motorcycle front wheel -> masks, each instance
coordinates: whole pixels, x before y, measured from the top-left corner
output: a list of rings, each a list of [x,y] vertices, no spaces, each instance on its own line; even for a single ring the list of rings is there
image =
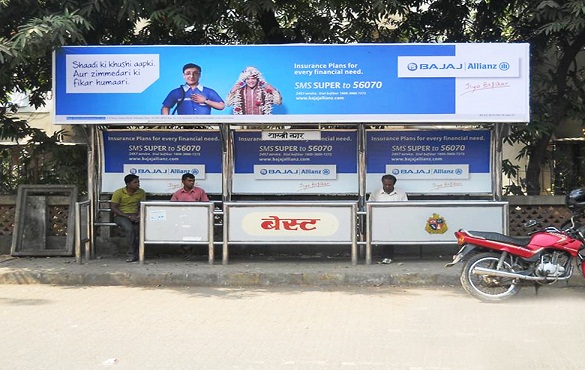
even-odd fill
[[[496,302],[505,300],[515,295],[520,291],[520,287],[517,283],[516,279],[505,277],[501,277],[490,275],[480,275],[473,272],[476,267],[481,267],[489,269],[496,269],[500,256],[498,253],[481,253],[474,256],[468,260],[463,269],[460,280],[464,290],[474,297],[486,302]],[[511,272],[512,268],[508,262],[504,262],[501,270]]]

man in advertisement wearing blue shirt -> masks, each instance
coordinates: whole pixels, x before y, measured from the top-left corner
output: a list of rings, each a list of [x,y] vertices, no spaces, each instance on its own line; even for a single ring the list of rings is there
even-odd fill
[[[192,63],[188,63],[183,68],[183,77],[187,83],[171,91],[164,100],[161,112],[162,116],[176,113],[180,115],[207,115],[211,114],[211,108],[219,110],[224,110],[225,103],[216,91],[210,88],[205,87],[199,83],[201,72],[201,67]]]

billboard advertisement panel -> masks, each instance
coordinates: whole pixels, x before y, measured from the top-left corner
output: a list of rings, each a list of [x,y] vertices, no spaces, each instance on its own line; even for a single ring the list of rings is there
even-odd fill
[[[367,193],[381,187],[381,177],[385,174],[393,174],[397,179],[396,187],[407,193],[426,194],[483,194],[492,192],[491,161],[491,133],[487,130],[444,130],[422,131],[381,131],[367,130],[366,175]]]
[[[196,185],[203,188],[207,193],[216,194],[222,194],[222,146],[220,132],[211,130],[193,131],[174,131],[111,130],[103,132],[103,145],[102,192],[112,192],[125,185],[123,179],[126,174],[134,174],[140,176],[141,186],[147,193],[170,194],[182,187],[181,178],[184,173],[192,173],[196,179]]]
[[[54,119],[56,124],[175,123],[231,123],[412,122],[529,122],[529,44],[482,43],[478,44],[367,44],[333,45],[304,44],[229,46],[70,46],[57,49],[54,54]]]
[[[357,160],[357,131],[306,131],[290,130],[280,132],[238,131],[234,132],[234,168],[232,189],[234,193],[247,194],[325,194],[358,193]]]

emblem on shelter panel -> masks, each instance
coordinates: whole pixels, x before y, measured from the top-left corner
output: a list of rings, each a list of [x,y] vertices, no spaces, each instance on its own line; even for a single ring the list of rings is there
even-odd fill
[[[428,218],[426,223],[425,230],[430,234],[444,234],[448,229],[448,227],[445,219],[441,216],[435,213],[433,213],[432,217]]]

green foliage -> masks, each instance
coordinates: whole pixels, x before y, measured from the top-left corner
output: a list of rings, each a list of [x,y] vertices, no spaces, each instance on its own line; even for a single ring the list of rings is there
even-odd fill
[[[34,19],[19,27],[17,32],[11,40],[12,44],[11,48],[19,52],[15,54],[15,62],[26,62],[29,58],[42,57],[47,54],[47,46],[52,47],[64,45],[68,42],[83,42],[84,38],[81,30],[77,27],[85,25],[86,30],[90,28],[89,24],[80,16],[76,12],[70,13],[66,9],[63,15],[49,15]]]
[[[553,153],[553,159],[555,163],[555,169],[553,185],[555,194],[567,194],[573,189],[582,187],[585,182],[585,146],[579,144],[579,142],[571,141],[563,141],[555,143]]]
[[[35,2],[30,2],[30,8],[26,8],[26,3],[9,2],[7,6],[0,6],[0,57],[3,62],[0,66],[0,106],[8,105],[8,98],[12,92],[28,92],[31,105],[37,107],[44,106],[47,94],[51,89],[51,54],[54,47],[70,43],[84,42],[83,33],[90,29],[89,23],[74,12],[64,11],[60,14],[48,14]],[[38,17],[29,17],[35,13]]]
[[[523,180],[519,177],[519,173],[520,167],[514,164],[508,159],[504,159],[502,163],[502,170],[504,174],[510,181],[508,185],[504,185],[504,195],[524,195],[524,185]]]
[[[61,145],[63,132],[57,132],[49,138],[43,130],[28,128],[27,132],[31,137],[23,144],[1,146],[0,163],[0,194],[15,194],[20,184],[61,184],[76,185],[82,194],[87,188],[87,180],[85,175],[87,171],[87,147],[78,145]]]
[[[532,85],[532,118],[531,123],[534,127],[531,140],[526,140],[524,153],[530,158],[527,173],[527,189],[529,194],[540,194],[540,168],[551,160],[552,153],[551,140],[558,129],[572,120],[576,119],[582,122],[582,118],[585,111],[585,72],[583,60],[585,56],[585,17],[583,13],[585,0],[563,2],[547,1],[536,2],[536,7],[526,17],[531,30],[525,30],[534,42],[533,52]]]

